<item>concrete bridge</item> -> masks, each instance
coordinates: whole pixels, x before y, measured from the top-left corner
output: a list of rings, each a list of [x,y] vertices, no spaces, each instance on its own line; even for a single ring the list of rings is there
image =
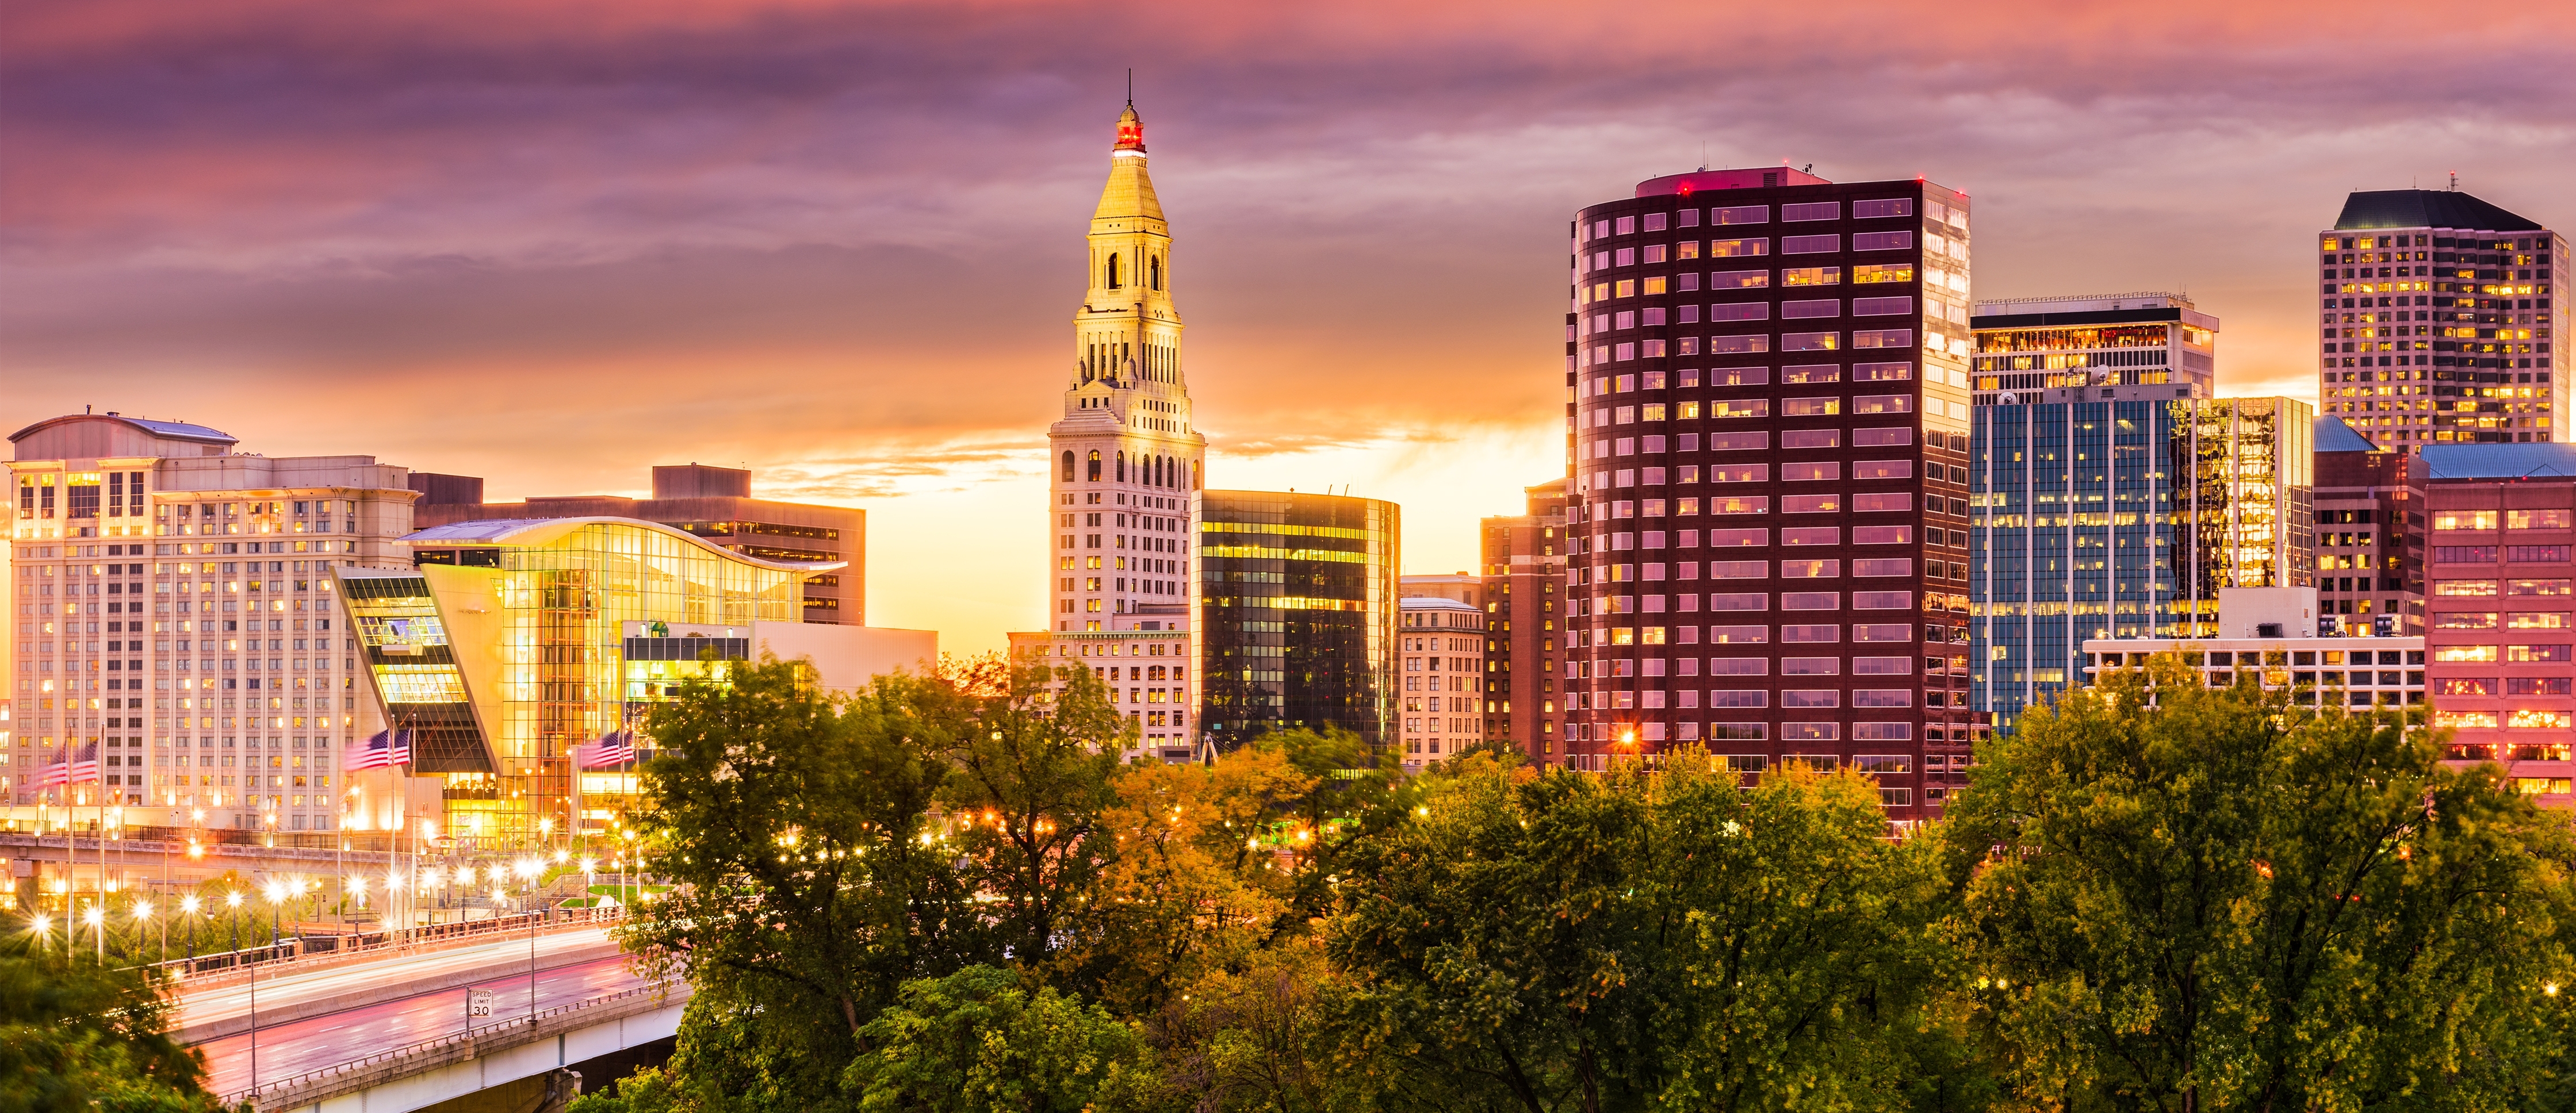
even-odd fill
[[[262,1110],[311,1109],[321,1113],[402,1113],[477,1094],[478,1108],[536,1108],[570,1093],[570,1073],[584,1073],[592,1089],[631,1064],[632,1050],[673,1036],[690,989],[686,983],[656,984],[636,973],[603,928],[587,927],[530,937],[482,939],[433,951],[360,954],[317,962],[268,964],[257,974],[195,979],[179,994],[178,1035],[206,1054],[209,1087],[229,1105],[252,1100]],[[469,1002],[488,993],[488,1015],[469,1015]]]

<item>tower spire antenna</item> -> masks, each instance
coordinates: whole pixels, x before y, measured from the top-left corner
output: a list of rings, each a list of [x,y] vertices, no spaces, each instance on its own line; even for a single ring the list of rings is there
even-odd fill
[[[1128,107],[1132,107],[1133,103],[1133,70],[1131,66],[1126,72],[1127,84],[1127,90],[1126,103]]]

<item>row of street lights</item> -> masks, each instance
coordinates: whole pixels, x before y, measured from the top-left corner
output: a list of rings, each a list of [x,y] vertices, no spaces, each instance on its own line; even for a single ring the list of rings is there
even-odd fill
[[[619,907],[633,902],[643,866],[639,832],[631,827],[611,827],[608,861],[587,853],[577,859],[561,847],[541,856],[526,856],[512,863],[457,864],[445,869],[434,863],[407,878],[399,863],[388,864],[381,890],[390,901],[408,889],[423,895],[434,887],[442,904],[454,889],[470,895],[486,883],[495,906],[510,904],[508,874],[531,886],[545,871],[549,857],[554,868],[575,868],[584,878],[584,897],[589,897],[603,864],[617,873],[618,888],[611,902]],[[91,930],[96,954],[103,961],[112,924],[108,904],[118,887],[114,880],[102,876],[100,893],[83,909],[67,875],[53,886],[60,894],[64,943],[67,953],[83,926]],[[324,886],[322,880],[296,875],[271,878],[255,891],[268,899],[272,910],[271,946],[283,936],[282,912],[293,901],[318,899]],[[157,922],[161,925],[160,952],[167,959],[169,918],[147,893],[134,896],[126,911],[138,934]],[[213,911],[199,895],[189,894],[177,898],[178,918],[188,925],[186,954],[195,958],[197,916]],[[340,897],[350,907],[364,909],[376,887],[368,876],[343,873]],[[252,891],[237,887],[221,896],[224,909],[238,919],[240,909]],[[30,931],[49,942],[56,917],[38,911],[30,920]],[[192,830],[185,853],[192,863],[203,861],[206,846]],[[205,811],[192,808],[193,825],[202,825]],[[234,924],[234,949],[238,951],[238,923]]]

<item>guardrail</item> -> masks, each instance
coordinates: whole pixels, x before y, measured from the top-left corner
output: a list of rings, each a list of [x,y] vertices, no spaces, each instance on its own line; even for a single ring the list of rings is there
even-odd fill
[[[219,1096],[220,1103],[229,1109],[255,1099],[259,1108],[303,1106],[358,1090],[402,1074],[475,1058],[478,1041],[523,1031],[527,1038],[504,1046],[514,1046],[546,1037],[548,1027],[569,1028],[566,1018],[583,1011],[624,1002],[633,1007],[614,1009],[612,1017],[586,1012],[580,1023],[598,1022],[660,1007],[663,999],[685,1000],[692,991],[686,982],[652,984],[549,1008],[527,1017],[504,1020],[370,1054],[366,1056],[276,1080],[261,1082]],[[398,1073],[387,1069],[398,1066],[409,1068]]]
[[[327,950],[306,950],[306,940],[284,938],[274,945],[202,955],[150,964],[148,968],[169,974],[184,986],[225,984],[233,978],[246,978],[253,969],[267,973],[330,965],[334,959],[359,959],[387,953],[398,954],[429,945],[441,945],[487,937],[525,936],[532,918],[545,915],[540,932],[569,931],[614,924],[623,920],[623,909],[614,908],[544,913],[527,913],[408,929],[362,933],[337,937],[337,946]]]

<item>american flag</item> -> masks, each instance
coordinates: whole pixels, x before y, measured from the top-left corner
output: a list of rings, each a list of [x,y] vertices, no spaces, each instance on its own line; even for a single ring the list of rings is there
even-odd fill
[[[409,764],[411,760],[410,745],[412,733],[408,730],[377,732],[368,739],[364,747],[352,751],[345,761],[345,767],[352,771],[375,768],[386,768]]]
[[[608,768],[636,760],[632,731],[617,731],[605,735],[594,745],[577,747],[579,766],[584,769]]]
[[[57,751],[58,761],[45,767],[40,775],[39,788],[50,788],[75,783],[96,782],[99,777],[99,765],[97,759],[97,744],[93,742],[85,746],[75,758],[65,749]]]

